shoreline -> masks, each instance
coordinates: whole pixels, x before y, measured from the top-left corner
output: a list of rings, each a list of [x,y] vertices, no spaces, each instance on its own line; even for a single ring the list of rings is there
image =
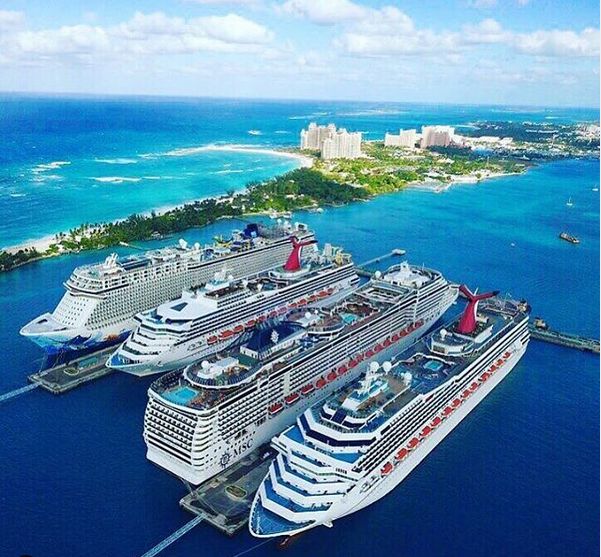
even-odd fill
[[[269,148],[265,148],[234,144],[215,145],[213,144],[200,147],[184,148],[170,152],[170,156],[182,157],[205,151],[223,151],[262,154],[287,158],[297,160],[300,168],[312,168],[315,161],[314,157],[301,153],[286,151],[284,147],[280,150]],[[455,185],[480,183],[490,179],[523,174],[523,172],[495,172],[480,178],[470,175],[460,176],[453,176],[450,182],[444,182],[436,180],[406,183],[406,188],[427,189],[439,193],[446,191]],[[24,241],[16,245],[0,248],[0,250],[12,254],[33,248],[40,252],[40,256],[33,258],[18,265],[18,266],[48,258],[73,253],[77,253],[82,250],[64,250],[53,253],[46,253],[50,246],[57,243],[55,234],[49,234],[44,236]],[[148,217],[154,212],[158,216],[193,203],[213,199],[217,200],[227,196],[223,194],[219,196],[210,196],[188,200],[177,204],[152,208],[135,214]],[[128,216],[106,222],[106,224],[123,222]],[[236,194],[245,192],[247,187],[242,187]],[[402,190],[398,190],[390,193],[397,193]]]

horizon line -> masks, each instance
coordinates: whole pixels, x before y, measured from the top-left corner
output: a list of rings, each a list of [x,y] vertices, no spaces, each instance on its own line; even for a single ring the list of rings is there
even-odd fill
[[[303,102],[362,103],[431,105],[442,105],[467,106],[532,108],[590,110],[601,111],[601,106],[593,106],[583,105],[577,106],[571,105],[511,104],[472,102],[463,103],[450,101],[380,100],[367,100],[338,98],[333,99],[302,97],[266,97],[260,96],[196,95],[172,94],[142,93],[97,93],[60,91],[62,92],[40,91],[0,90],[0,95],[64,97],[113,98],[135,98],[160,99],[219,100],[240,100],[274,102]]]

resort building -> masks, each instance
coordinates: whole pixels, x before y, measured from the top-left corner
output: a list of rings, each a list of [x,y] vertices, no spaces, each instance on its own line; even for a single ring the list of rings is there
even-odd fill
[[[318,126],[314,123],[311,123],[308,128],[301,131],[300,138],[300,145],[301,149],[308,149],[319,150],[323,159],[350,158],[356,158],[362,156],[361,147],[362,136],[361,132],[349,132],[343,128],[337,129],[333,123],[326,126]]]
[[[453,127],[447,126],[422,126],[421,148],[425,148],[433,146],[440,146],[445,147],[449,146],[453,139],[455,131]]]
[[[398,135],[387,133],[385,134],[384,143],[385,146],[394,146],[410,148],[414,148],[416,144],[417,140],[417,131],[414,129],[404,130],[400,129]]]

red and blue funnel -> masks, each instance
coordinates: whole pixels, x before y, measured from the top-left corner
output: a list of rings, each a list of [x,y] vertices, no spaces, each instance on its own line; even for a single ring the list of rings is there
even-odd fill
[[[466,285],[461,285],[459,289],[462,294],[467,298],[468,303],[456,329],[457,332],[463,334],[472,334],[476,329],[477,323],[476,319],[478,302],[482,300],[491,298],[497,295],[500,291],[496,291],[480,294],[472,293]]]

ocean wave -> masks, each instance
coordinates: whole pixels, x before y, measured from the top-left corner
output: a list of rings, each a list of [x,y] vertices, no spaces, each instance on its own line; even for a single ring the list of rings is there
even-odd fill
[[[251,129],[250,131],[249,129],[247,133],[250,135],[257,136],[262,135],[262,131],[254,129]]]
[[[291,134],[292,132],[288,130],[278,130],[273,133],[277,134]]]
[[[366,116],[389,115],[396,115],[405,114],[409,111],[394,109],[385,109],[368,109],[353,111],[341,112],[335,113],[339,116]]]
[[[120,165],[135,164],[139,161],[135,160],[137,159],[127,158],[101,159],[97,158],[93,160],[99,163]]]
[[[205,151],[209,150],[209,146],[205,145],[205,146],[190,147],[184,148],[180,148],[171,150],[164,153],[165,156],[179,157],[193,155]]]
[[[32,169],[32,172],[37,173],[45,172],[51,170],[59,169],[63,166],[69,165],[72,163],[69,161],[54,161],[52,162],[43,164],[39,164]]]
[[[241,173],[245,172],[245,170],[239,169],[223,169],[225,170],[214,171],[213,174],[224,174]]]
[[[156,176],[150,175],[152,176],[144,176],[143,178],[147,180],[158,180],[162,179],[162,176]]]
[[[25,197],[28,194],[24,193],[9,193],[9,196],[15,198]]]
[[[117,184],[126,183],[133,183],[138,182],[142,180],[142,178],[136,177],[127,177],[114,176],[110,177],[95,177],[91,178],[92,180],[103,183],[113,183]]]

